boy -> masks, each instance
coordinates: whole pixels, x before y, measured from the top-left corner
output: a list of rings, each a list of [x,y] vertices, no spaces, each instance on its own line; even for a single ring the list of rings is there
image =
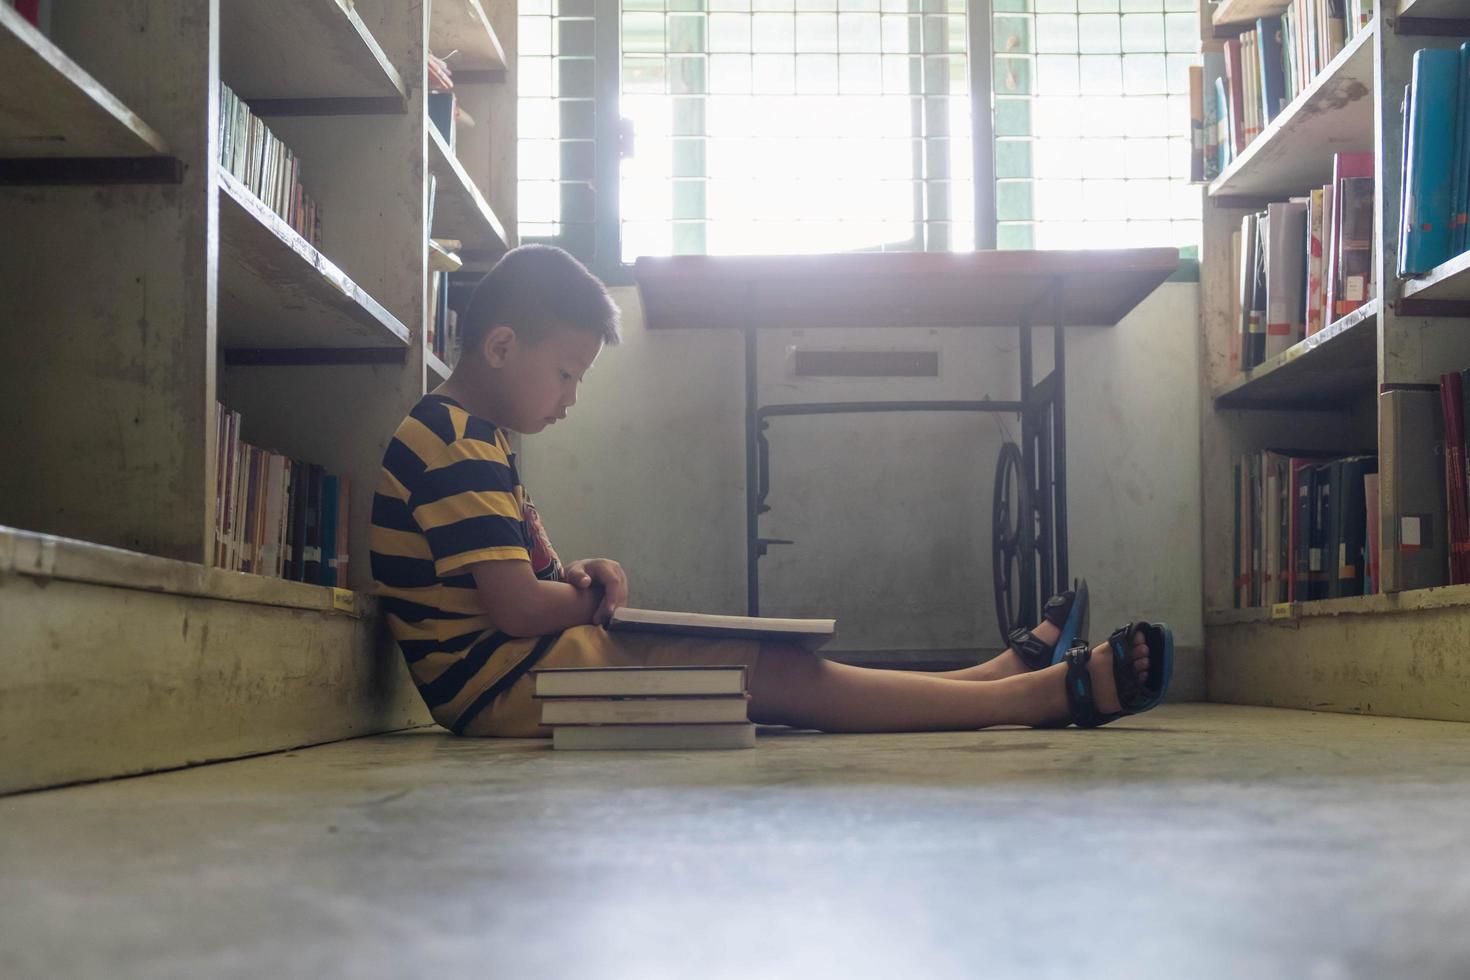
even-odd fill
[[[422,399],[397,430],[385,454],[372,512],[371,561],[382,607],[434,720],[457,734],[504,736],[543,736],[529,672],[532,668],[742,663],[749,669],[750,717],[754,722],[850,732],[976,729],[999,724],[1097,724],[1152,707],[1162,697],[1172,646],[1158,626],[1132,625],[1092,651],[1071,641],[1079,630],[1077,615],[1052,616],[1011,649],[981,666],[934,675],[837,665],[791,645],[608,633],[601,625],[629,597],[628,579],[616,561],[600,558],[561,563],[519,478],[507,431],[532,435],[563,418],[576,401],[578,386],[604,346],[618,343],[618,312],[601,283],[565,251],[545,246],[526,246],[509,252],[481,282],[460,322],[463,353],[449,380]],[[1048,605],[1051,612],[1076,605],[1068,596]]]

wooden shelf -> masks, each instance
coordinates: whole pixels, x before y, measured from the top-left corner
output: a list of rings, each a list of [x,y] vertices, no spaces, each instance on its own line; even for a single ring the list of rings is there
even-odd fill
[[[7,4],[0,3],[0,64],[5,65],[5,81],[0,87],[0,158],[117,157],[164,155],[169,152],[165,140]]]
[[[96,584],[141,591],[267,605],[360,617],[371,616],[376,608],[371,596],[348,590],[220,569],[196,563],[168,559],[83,541],[0,526],[0,574],[28,575],[46,579]]]
[[[1247,23],[1253,24],[1259,17],[1281,14],[1290,4],[1279,0],[1222,0],[1213,14],[1213,23],[1218,26],[1230,24]]]
[[[431,7],[429,39],[430,52],[443,59],[452,52],[457,52],[448,62],[452,73],[458,76],[464,72],[506,72],[507,64],[504,50],[479,0],[435,0]]]
[[[431,351],[426,351],[425,356],[426,362],[430,372],[441,380],[447,380],[452,372],[452,368]]]
[[[430,125],[426,127],[429,141],[429,171],[437,179],[431,232],[434,237],[459,239],[467,249],[503,252],[511,248],[504,227],[462,165],[450,150],[436,128]]]
[[[633,266],[649,329],[675,328],[930,327],[1014,327],[1027,320],[1034,325],[1112,326],[1177,270],[1179,259],[1175,248],[1079,251],[984,251],[969,253],[873,252],[830,255],[639,257]]]
[[[1424,589],[1285,604],[1274,607],[1258,607],[1206,610],[1203,624],[1211,627],[1275,621],[1288,622],[1305,618],[1350,615],[1381,615],[1417,610],[1444,608],[1470,605],[1470,585],[1448,585]]]
[[[269,208],[231,174],[219,168],[219,330],[221,349],[295,349],[386,348],[405,352],[412,337],[408,329]]]
[[[1426,19],[1463,20],[1470,19],[1470,9],[1463,0],[1398,0],[1398,15],[1405,18]]]
[[[450,272],[459,271],[463,266],[462,260],[456,253],[445,248],[432,239],[428,242],[428,267],[430,272]]]
[[[1371,391],[1376,378],[1376,321],[1379,301],[1374,300],[1263,363],[1243,373],[1215,391],[1213,395],[1216,409],[1245,408],[1312,407],[1330,406],[1356,394]]]
[[[349,0],[326,0],[273,4],[237,1],[220,4],[220,78],[246,101],[266,100],[369,99],[395,100],[399,111],[406,111],[406,91],[403,81]]]
[[[1231,203],[1224,199],[1279,200],[1331,182],[1334,154],[1373,150],[1373,95],[1375,87],[1372,38],[1375,30],[1370,26],[1353,37],[1344,49],[1210,185],[1207,194],[1221,204]]]
[[[1402,295],[1405,300],[1432,302],[1470,303],[1470,250],[1438,266],[1421,278],[1405,281]]]

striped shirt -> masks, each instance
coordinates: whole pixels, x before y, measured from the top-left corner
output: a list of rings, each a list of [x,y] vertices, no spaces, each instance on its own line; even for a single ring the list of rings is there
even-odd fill
[[[481,561],[526,560],[540,580],[560,580],[562,568],[521,483],[504,430],[474,415],[446,396],[426,394],[397,429],[385,453],[374,497],[370,538],[372,571],[380,604],[420,693],[436,721],[458,733],[531,667],[557,637],[512,638],[498,629],[484,610],[470,568]]]

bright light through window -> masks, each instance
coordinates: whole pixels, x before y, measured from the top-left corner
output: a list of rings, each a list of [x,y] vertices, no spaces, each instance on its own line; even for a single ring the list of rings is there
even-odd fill
[[[620,260],[655,254],[761,254],[858,250],[969,250],[975,246],[966,0],[622,0],[617,23],[597,21],[593,0],[520,0],[519,35],[519,233],[524,241],[555,241],[588,260],[597,256],[597,173],[612,166],[609,147],[597,145],[598,114],[616,111],[633,128],[633,153],[618,165]],[[1188,66],[1197,58],[1197,0],[991,0],[994,50],[993,110],[994,152],[997,244],[1003,248],[1072,248],[1198,244],[1201,192],[1189,183]],[[617,30],[621,52],[616,92],[596,90],[595,37]]]

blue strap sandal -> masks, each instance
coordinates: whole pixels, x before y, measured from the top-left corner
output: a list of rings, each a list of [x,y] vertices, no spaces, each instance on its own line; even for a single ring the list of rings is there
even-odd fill
[[[1123,716],[1136,714],[1155,708],[1165,696],[1172,676],[1174,645],[1171,630],[1163,623],[1134,622],[1119,628],[1109,636],[1108,647],[1113,659],[1113,676],[1122,710],[1111,713],[1098,711],[1093,694],[1092,678],[1087,666],[1092,654],[1085,641],[1075,642],[1062,656],[1067,664],[1066,695],[1072,722],[1079,727],[1092,728],[1107,724]],[[1149,667],[1146,677],[1141,680],[1129,664],[1129,651],[1135,634],[1142,634],[1149,648]]]
[[[1089,601],[1087,584],[1085,580],[1075,584],[1074,590],[1062,593],[1049,599],[1043,607],[1043,621],[1059,627],[1060,633],[1055,643],[1046,643],[1024,628],[1016,628],[1007,637],[1009,644],[1029,670],[1034,671],[1060,663],[1065,652],[1076,640],[1086,637]]]

